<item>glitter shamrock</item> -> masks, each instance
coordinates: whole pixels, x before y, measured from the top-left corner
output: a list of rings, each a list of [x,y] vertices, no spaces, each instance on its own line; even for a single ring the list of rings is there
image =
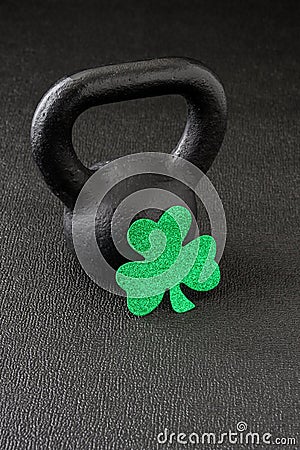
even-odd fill
[[[144,261],[135,261],[126,263],[119,267],[116,273],[116,280],[118,284],[127,294],[127,307],[134,315],[143,316],[153,311],[161,302],[166,291],[170,290],[170,299],[173,309],[179,313],[188,311],[196,306],[181,291],[180,284],[184,284],[190,288],[199,291],[208,291],[217,286],[220,280],[220,269],[214,259],[216,252],[216,244],[214,238],[208,235],[202,235],[183,246],[183,242],[190,228],[192,220],[191,214],[188,209],[181,206],[175,206],[168,209],[157,222],[147,219],[140,219],[132,223],[128,230],[127,237],[128,242],[133,249],[144,257]]]

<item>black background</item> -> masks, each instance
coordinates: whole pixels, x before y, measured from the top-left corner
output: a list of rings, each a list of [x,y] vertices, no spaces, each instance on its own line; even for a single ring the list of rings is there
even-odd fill
[[[177,432],[219,432],[234,428],[243,419],[252,431],[269,432],[275,436],[294,436],[300,446],[298,389],[299,373],[299,231],[297,220],[297,180],[299,165],[299,9],[296,1],[148,1],[71,1],[7,1],[0,4],[1,38],[0,92],[1,186],[0,212],[1,264],[1,342],[0,449],[93,449],[152,450],[158,447],[155,436],[165,428]],[[208,174],[223,201],[228,223],[228,242],[221,264],[222,282],[210,293],[192,295],[198,306],[186,315],[174,314],[166,300],[154,313],[144,318],[133,317],[127,310],[123,299],[108,294],[92,283],[65,248],[62,225],[63,206],[47,189],[31,158],[29,136],[31,119],[36,105],[43,93],[61,76],[94,66],[168,55],[193,57],[200,60],[216,72],[224,84],[229,104],[228,130],[222,149]],[[79,118],[74,131],[74,144],[80,156],[87,165],[117,155],[143,151],[170,151],[176,144],[185,122],[185,103],[175,96],[106,106],[88,111]],[[224,449],[253,447],[227,445],[218,447]],[[284,448],[272,444],[264,448]]]

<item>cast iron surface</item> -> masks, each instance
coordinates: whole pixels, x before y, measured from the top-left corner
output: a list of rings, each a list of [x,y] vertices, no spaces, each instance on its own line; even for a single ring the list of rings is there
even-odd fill
[[[46,93],[38,106],[33,119],[31,137],[33,155],[47,183],[53,191],[69,208],[73,208],[80,190],[93,172],[85,167],[76,156],[72,142],[72,130],[75,120],[87,109],[94,106],[146,97],[173,94],[183,95],[188,105],[187,123],[181,139],[172,153],[193,163],[205,173],[209,169],[223,141],[226,124],[226,100],[223,88],[214,75],[197,61],[184,58],[161,58],[145,61],[132,62],[85,70],[64,78]]]
[[[94,106],[139,98],[172,94],[182,95],[187,100],[188,110],[186,126],[179,142],[172,153],[191,162],[206,173],[216,156],[223,140],[226,126],[226,97],[222,86],[213,74],[197,61],[184,58],[161,58],[151,60],[125,63],[85,70],[62,79],[44,95],[37,108],[32,122],[31,139],[34,158],[51,190],[66,204],[64,224],[68,247],[73,248],[72,235],[72,211],[80,191],[85,183],[94,171],[84,166],[75,154],[72,141],[72,129],[76,119],[87,109]],[[104,200],[99,207],[96,224],[96,233],[100,249],[108,262],[116,268],[125,260],[115,248],[111,234],[111,224],[114,212],[123,199],[128,197],[131,193],[148,187],[155,188],[168,189],[185,201],[196,216],[196,206],[193,192],[177,181],[171,183],[164,177],[143,176],[139,181],[119,184]],[[160,215],[159,211],[146,211],[147,217],[157,220]],[[138,216],[145,217],[145,213]]]
[[[226,431],[243,419],[252,430],[265,430],[276,436],[297,436],[297,450],[300,444],[298,387],[299,369],[299,249],[297,178],[299,170],[299,2],[255,1],[242,5],[240,1],[182,2],[131,2],[57,1],[29,2],[2,2],[1,8],[0,159],[1,168],[0,233],[1,242],[0,313],[1,378],[0,383],[0,448],[14,450],[150,450],[167,447],[155,445],[156,435],[165,428],[176,431]],[[222,280],[217,289],[204,295],[188,293],[198,306],[188,314],[176,315],[165,301],[155,313],[143,319],[134,318],[127,312],[124,300],[102,291],[85,276],[72,254],[66,251],[62,229],[63,204],[49,191],[32,159],[29,138],[32,115],[41,96],[63,73],[75,73],[83,67],[95,67],[122,61],[139,60],[170,54],[186,55],[202,61],[217,73],[225,86],[229,107],[229,120],[224,143],[208,174],[221,196],[226,212],[229,233],[224,258],[221,262]],[[176,146],[185,121],[184,101],[172,96],[103,106],[84,112],[74,126],[74,147],[86,167],[128,153],[146,151],[168,151]],[[259,446],[239,446],[243,449],[265,449]],[[225,445],[216,449],[234,450],[232,445]],[[276,450],[284,447],[264,446]]]

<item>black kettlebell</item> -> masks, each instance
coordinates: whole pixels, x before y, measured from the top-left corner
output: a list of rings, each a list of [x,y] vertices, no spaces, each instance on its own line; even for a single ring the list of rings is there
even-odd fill
[[[102,162],[91,168],[85,167],[75,154],[72,142],[72,128],[78,116],[88,108],[99,105],[146,97],[176,94],[184,97],[188,106],[187,122],[184,132],[177,146],[172,153],[191,162],[206,173],[212,164],[223,141],[226,125],[226,98],[222,85],[210,71],[197,61],[185,58],[163,58],[157,59],[106,66],[85,70],[74,75],[63,78],[48,91],[39,103],[33,118],[31,133],[31,140],[34,159],[39,167],[46,182],[52,191],[65,205],[65,216],[64,225],[67,242],[72,249],[72,212],[81,189],[94,172],[106,162]],[[118,204],[136,188],[136,181],[133,185],[120,183],[105,198],[99,207],[96,223],[96,234],[98,243],[104,256],[113,267],[117,268],[125,260],[115,247],[111,235],[111,219]],[[164,177],[153,175],[149,177],[142,176],[139,182],[139,187],[161,187],[172,191],[185,201],[196,216],[196,205],[194,193],[181,183]],[[150,217],[156,221],[161,212],[152,210],[141,213],[138,217]]]

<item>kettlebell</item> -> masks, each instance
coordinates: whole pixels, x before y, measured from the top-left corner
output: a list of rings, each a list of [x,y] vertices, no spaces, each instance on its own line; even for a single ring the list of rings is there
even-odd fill
[[[72,142],[72,128],[78,116],[90,107],[141,98],[174,94],[183,96],[187,103],[187,120],[183,134],[172,154],[183,158],[197,166],[204,174],[210,168],[220,148],[225,134],[227,109],[224,89],[214,74],[200,63],[192,59],[171,57],[104,66],[87,70],[62,78],[44,95],[37,107],[32,121],[31,138],[33,157],[50,189],[65,204],[64,221],[64,229],[68,246],[73,250],[72,229],[72,214],[79,193],[94,172],[108,162],[101,162],[90,168],[85,167],[75,154]],[[171,190],[186,202],[196,217],[197,211],[195,194],[184,184],[166,177],[149,174],[132,183],[119,183],[103,200],[99,208],[95,225],[97,241],[102,253],[111,266],[116,269],[126,260],[117,250],[111,237],[111,221],[118,204],[135,190],[137,181],[140,188],[148,186]],[[140,213],[138,218],[147,217],[157,220],[162,212],[157,210],[147,210]]]

